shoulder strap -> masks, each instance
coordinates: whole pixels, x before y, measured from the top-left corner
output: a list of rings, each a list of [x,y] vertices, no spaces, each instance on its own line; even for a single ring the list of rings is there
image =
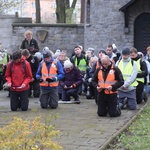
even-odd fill
[[[23,67],[22,68],[25,72],[26,70],[26,61],[25,59],[22,63]],[[12,73],[13,71],[13,66],[14,62],[13,59],[10,63],[10,69]]]

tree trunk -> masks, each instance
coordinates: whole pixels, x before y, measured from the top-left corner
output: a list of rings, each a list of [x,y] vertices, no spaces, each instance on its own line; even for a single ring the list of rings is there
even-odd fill
[[[84,23],[85,21],[85,0],[81,0],[81,14],[80,23]]]
[[[56,10],[57,23],[66,23],[66,19],[65,6],[65,0],[56,0],[56,7],[57,5]]]
[[[36,23],[41,23],[41,19],[40,6],[40,0],[35,0],[36,12]]]

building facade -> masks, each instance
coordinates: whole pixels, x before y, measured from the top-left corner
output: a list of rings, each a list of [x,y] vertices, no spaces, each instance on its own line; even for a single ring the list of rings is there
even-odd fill
[[[19,46],[21,42],[24,38],[24,33],[26,30],[30,30],[34,33],[34,38],[39,42],[40,50],[45,46],[47,46],[54,51],[59,48],[60,49],[65,49],[68,51],[68,55],[72,53],[74,47],[79,44],[84,46],[85,51],[89,47],[95,48],[97,52],[102,48],[106,48],[108,44],[115,43],[119,51],[124,47],[137,47],[138,51],[142,51],[145,55],[146,51],[146,47],[150,45],[150,0],[89,0],[85,0],[85,23],[81,24],[68,25],[62,24],[34,24],[31,22],[25,23],[25,19],[21,18],[17,18],[6,20],[4,22],[4,17],[0,18],[0,33],[3,41],[1,43],[7,44],[11,47],[12,45]],[[41,42],[38,32],[46,32],[48,33],[43,42]]]
[[[106,48],[108,44],[110,44],[115,43],[119,50],[120,50],[124,47],[135,47],[139,50],[137,51],[142,51],[145,55],[146,51],[146,47],[150,45],[150,0],[97,0],[87,0],[86,3],[86,23],[84,37],[84,44],[85,48],[92,47],[94,47],[97,51],[101,48]]]

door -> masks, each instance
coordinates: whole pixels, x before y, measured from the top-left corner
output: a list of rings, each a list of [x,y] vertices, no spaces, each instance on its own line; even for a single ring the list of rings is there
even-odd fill
[[[134,47],[138,49],[136,50],[143,52],[145,55],[146,53],[146,49],[149,45],[150,47],[150,13],[144,13],[140,15],[135,19],[134,26]]]

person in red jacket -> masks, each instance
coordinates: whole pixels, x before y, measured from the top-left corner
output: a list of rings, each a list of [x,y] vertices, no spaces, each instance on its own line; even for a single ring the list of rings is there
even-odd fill
[[[12,111],[16,111],[18,109],[16,108],[21,108],[22,111],[27,111],[28,109],[29,102],[28,98],[29,84],[32,80],[32,73],[31,68],[29,62],[22,58],[20,49],[19,51],[15,51],[12,55],[12,61],[9,62],[6,69],[5,76],[5,77],[7,81],[8,87],[10,87],[11,94],[10,95],[10,106]]]

